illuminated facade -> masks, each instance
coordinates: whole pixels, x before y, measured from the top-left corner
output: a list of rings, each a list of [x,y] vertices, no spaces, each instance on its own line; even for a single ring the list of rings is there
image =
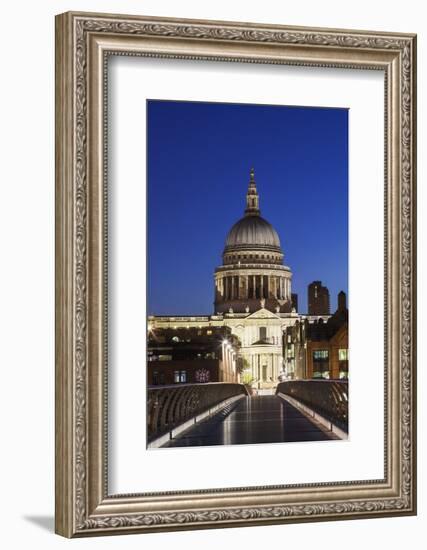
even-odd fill
[[[348,312],[345,293],[341,291],[338,295],[338,307],[334,314],[325,322],[323,318],[311,323],[305,320],[287,328],[284,332],[284,358],[287,371],[292,370],[297,378],[348,379]]]

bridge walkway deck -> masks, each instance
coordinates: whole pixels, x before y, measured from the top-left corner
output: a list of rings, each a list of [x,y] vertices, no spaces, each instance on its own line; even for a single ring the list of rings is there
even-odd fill
[[[308,418],[292,405],[274,395],[263,395],[259,396],[246,397],[212,417],[197,424],[163,446],[169,447],[204,446],[286,442],[307,441],[314,441],[338,439],[336,435],[327,431],[318,424]]]

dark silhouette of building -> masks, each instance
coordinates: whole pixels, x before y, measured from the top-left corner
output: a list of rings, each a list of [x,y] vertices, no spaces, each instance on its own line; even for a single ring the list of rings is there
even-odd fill
[[[328,379],[348,379],[348,313],[345,293],[341,291],[338,296],[338,310],[325,322],[322,318],[310,323],[308,319],[296,322],[294,326],[289,326],[284,330],[283,337],[284,360],[286,371],[292,378],[305,379],[319,378]]]
[[[172,329],[153,328],[149,326],[148,335],[147,363],[148,369],[148,385],[164,385],[186,383],[221,382],[237,382],[240,365],[239,351],[240,343],[237,337],[232,334],[229,327],[217,327],[197,328],[193,327]]]
[[[346,296],[345,292],[344,291],[340,291],[338,294],[338,309],[339,311],[343,311],[347,309]]]
[[[329,291],[326,286],[322,285],[321,281],[313,281],[308,287],[308,315],[328,315],[330,312],[330,306]]]
[[[292,293],[291,295],[291,299],[292,309],[295,309],[296,312],[298,312],[298,294],[296,293]]]

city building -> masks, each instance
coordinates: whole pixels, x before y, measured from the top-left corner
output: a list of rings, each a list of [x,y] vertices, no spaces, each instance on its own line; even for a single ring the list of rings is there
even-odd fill
[[[326,286],[322,286],[321,281],[313,281],[308,287],[308,315],[328,315],[330,312],[330,306],[329,291]]]
[[[240,346],[238,354],[241,360],[240,380],[258,390],[272,391],[280,379],[298,376],[293,365],[283,362],[283,335],[286,329],[304,321],[311,323],[322,319],[326,322],[330,316],[324,313],[310,316],[298,314],[297,295],[291,292],[292,273],[290,268],[284,264],[284,256],[279,237],[275,229],[265,218],[261,217],[260,200],[255,180],[254,170],[251,168],[244,215],[232,227],[227,235],[222,255],[222,263],[214,271],[214,314],[203,316],[150,316],[148,321],[152,331],[156,332],[160,329],[175,332],[178,338],[181,330],[213,331],[226,328],[237,338]]]
[[[289,377],[307,379],[317,378],[332,379],[348,379],[348,312],[345,293],[341,291],[338,296],[338,310],[325,321],[322,317],[314,321],[307,318],[299,320],[292,326],[286,328],[284,332],[283,345],[285,370]]]
[[[238,338],[232,334],[230,328],[223,326],[206,328],[190,327],[181,327],[177,329],[165,328],[154,328],[150,326],[148,333],[147,360],[147,385],[157,385],[187,383],[222,382],[239,382],[238,372],[241,368],[241,359],[238,354],[239,348]]]

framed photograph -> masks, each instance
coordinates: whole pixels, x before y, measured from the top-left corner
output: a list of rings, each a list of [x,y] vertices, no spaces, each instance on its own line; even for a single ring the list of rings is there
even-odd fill
[[[416,188],[416,36],[409,34],[325,29],[69,12],[56,17],[56,533],[69,537],[406,515],[416,514],[416,356]]]

